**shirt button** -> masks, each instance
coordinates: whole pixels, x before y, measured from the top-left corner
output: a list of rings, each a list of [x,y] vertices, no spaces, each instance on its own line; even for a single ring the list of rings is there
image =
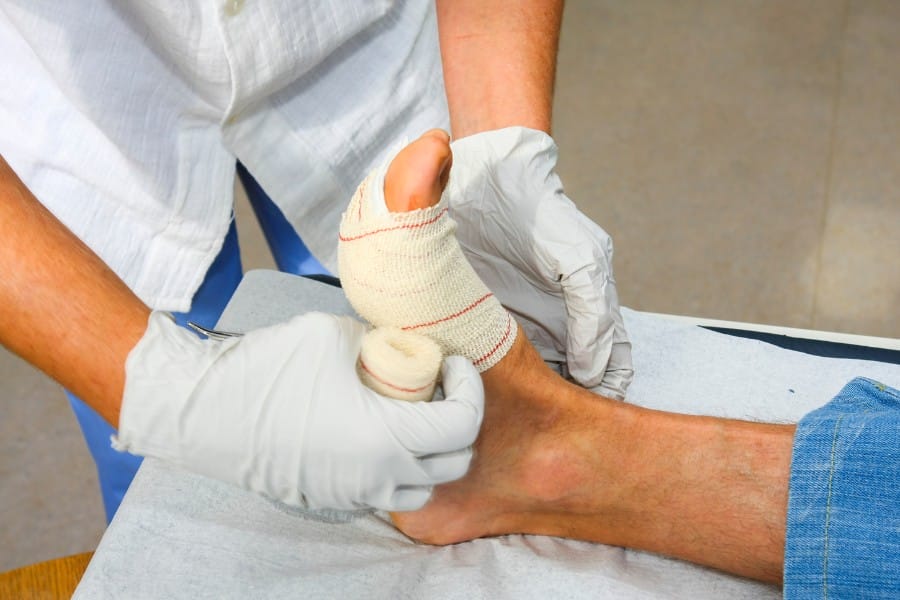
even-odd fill
[[[226,0],[224,7],[224,11],[227,16],[231,17],[235,16],[240,13],[244,6],[246,0]]]

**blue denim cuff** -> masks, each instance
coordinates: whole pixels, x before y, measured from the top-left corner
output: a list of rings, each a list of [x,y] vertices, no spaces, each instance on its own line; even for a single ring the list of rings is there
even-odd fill
[[[794,441],[788,506],[784,574],[784,598],[900,598],[900,391],[865,378],[856,378],[846,385],[830,403],[806,416],[798,423]]]

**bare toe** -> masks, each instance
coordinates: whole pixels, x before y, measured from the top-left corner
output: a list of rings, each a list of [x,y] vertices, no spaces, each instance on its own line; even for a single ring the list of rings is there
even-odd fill
[[[436,205],[439,201],[443,190],[448,180],[452,158],[449,142],[449,135],[443,130],[435,129],[427,132],[400,151],[391,163],[385,176],[384,190],[386,206],[392,212],[404,212]]]

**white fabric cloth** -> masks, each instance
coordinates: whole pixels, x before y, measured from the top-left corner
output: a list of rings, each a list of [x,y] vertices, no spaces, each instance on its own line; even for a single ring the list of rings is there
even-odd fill
[[[155,309],[184,311],[221,246],[231,217],[235,158],[241,160],[279,206],[318,259],[332,271],[336,266],[336,231],[344,204],[366,172],[385,158],[387,146],[403,136],[415,137],[428,128],[449,126],[432,2],[408,1],[179,0],[101,1],[4,0],[0,5],[0,153],[42,203],[101,256],[142,299]]]

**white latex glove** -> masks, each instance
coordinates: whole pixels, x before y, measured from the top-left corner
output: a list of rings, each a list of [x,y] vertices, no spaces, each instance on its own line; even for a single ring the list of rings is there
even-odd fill
[[[415,510],[426,504],[434,485],[460,478],[467,470],[483,414],[483,390],[480,378],[473,366],[462,357],[449,357],[443,365],[444,401],[410,403],[384,398],[361,384],[354,367],[366,326],[352,318],[312,313],[226,341],[202,340],[174,323],[168,314],[157,312],[151,315],[146,333],[127,358],[125,389],[116,448],[137,454],[161,458],[195,472],[229,482],[293,506],[341,509],[372,507],[385,510]]]
[[[452,142],[453,164],[446,195],[453,218],[458,224],[457,237],[474,269],[507,309],[516,315],[525,332],[545,360],[565,363],[576,382],[612,398],[622,399],[633,375],[631,350],[620,313],[612,266],[613,244],[607,233],[582,213],[566,195],[556,171],[557,147],[551,137],[541,131],[516,127],[477,134]]]

